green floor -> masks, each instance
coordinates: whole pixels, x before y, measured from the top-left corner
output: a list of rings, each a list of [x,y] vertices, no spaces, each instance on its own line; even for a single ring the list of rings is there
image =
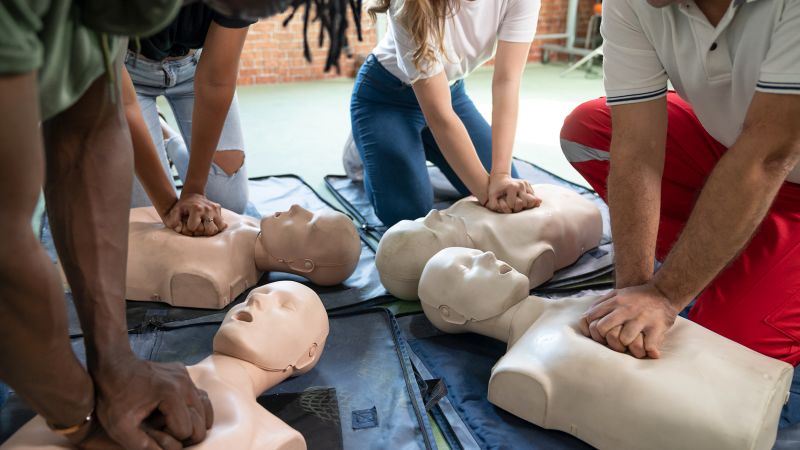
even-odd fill
[[[298,174],[320,191],[324,191],[322,180],[325,174],[342,173],[341,156],[343,145],[350,130],[349,103],[353,80],[349,78],[323,81],[261,86],[242,87],[238,90],[247,154],[246,165],[250,176],[290,173]],[[583,183],[582,179],[563,158],[559,146],[559,131],[564,118],[580,102],[603,95],[602,80],[597,70],[590,74],[578,70],[562,78],[558,75],[566,67],[561,64],[535,65],[526,68],[523,81],[515,155],[533,162],[570,180]],[[491,70],[482,70],[473,74],[467,82],[467,90],[481,112],[489,119],[491,112]],[[161,107],[165,112],[169,109],[163,103]]]

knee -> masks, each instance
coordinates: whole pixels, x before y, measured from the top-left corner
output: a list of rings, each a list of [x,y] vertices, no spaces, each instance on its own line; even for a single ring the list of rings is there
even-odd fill
[[[249,193],[247,176],[245,167],[241,165],[230,175],[220,167],[212,167],[207,183],[206,189],[207,197],[211,200],[218,203],[224,208],[239,214],[243,214],[247,205]]]
[[[215,164],[229,176],[233,175],[244,165],[244,151],[240,150],[228,150],[224,151],[217,151],[214,155],[213,160]]]
[[[605,102],[605,98],[599,98],[585,102],[577,107],[568,115],[564,121],[560,134],[563,150],[563,142],[566,141],[577,143],[594,148],[605,150],[609,149],[611,130],[611,122],[610,111]]]

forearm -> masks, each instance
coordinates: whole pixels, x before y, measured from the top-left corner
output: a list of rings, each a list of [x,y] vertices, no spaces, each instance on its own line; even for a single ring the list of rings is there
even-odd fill
[[[130,190],[132,179],[131,143],[121,103],[111,100],[106,76],[95,81],[77,104],[43,125],[47,155],[46,203],[53,235],[63,268],[71,287],[84,334],[88,367],[92,372],[120,358],[133,357],[128,340],[125,316],[125,288]]]
[[[195,100],[192,119],[192,143],[191,154],[184,191],[188,193],[205,194],[205,188],[211,164],[230,106],[235,90],[235,83],[217,84],[209,83],[195,79]]]
[[[654,270],[655,250],[659,222],[661,173],[657,170],[646,170],[635,160],[612,160],[608,181],[608,196],[615,255],[615,282],[617,289],[642,284],[651,279]]]
[[[693,211],[680,237],[653,280],[655,285],[680,309],[688,305],[745,246],[763,219],[786,176],[786,170],[756,163],[741,155],[747,151],[732,148],[721,159],[709,177],[700,195]]]
[[[493,107],[492,114],[492,173],[510,174],[511,170],[514,143],[518,118],[519,104],[519,80],[508,79],[494,80],[492,88]]]
[[[173,206],[177,199],[172,183],[163,168],[153,141],[142,115],[132,82],[124,66],[122,72],[122,83],[123,102],[125,106],[125,115],[129,126],[134,154],[135,173],[142,185],[156,210],[163,219],[169,210]]]
[[[488,174],[479,159],[465,126],[458,116],[452,110],[428,120],[429,127],[445,159],[468,189],[481,200],[485,199],[488,186]]]

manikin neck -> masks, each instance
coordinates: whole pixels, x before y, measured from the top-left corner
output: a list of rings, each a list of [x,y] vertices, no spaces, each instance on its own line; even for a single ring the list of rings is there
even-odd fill
[[[466,324],[469,331],[496,339],[505,342],[510,346],[541,316],[544,311],[544,304],[535,297],[531,296],[523,299],[500,315],[481,321],[471,321]]]
[[[262,232],[258,234],[254,244],[255,246],[255,264],[257,269],[262,272],[284,272],[295,273],[286,262],[280,262],[275,258],[270,256],[269,250],[262,234],[269,231],[263,229]]]
[[[215,352],[199,364],[206,364],[213,368],[214,372],[231,385],[245,390],[255,398],[264,392],[280,383],[292,375],[292,370],[288,370],[279,372],[266,371],[253,364],[241,359]]]

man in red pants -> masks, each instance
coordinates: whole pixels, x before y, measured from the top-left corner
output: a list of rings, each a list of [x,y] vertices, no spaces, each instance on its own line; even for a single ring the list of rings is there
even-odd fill
[[[587,311],[582,324],[584,334],[618,351],[630,351],[635,357],[658,357],[664,336],[679,312],[697,298],[688,318],[714,331],[766,355],[797,365],[800,360],[800,183],[800,36],[800,1],[787,0],[605,0],[603,17],[605,97],[580,105],[566,120],[560,137],[565,156],[610,205],[616,256],[616,289]],[[783,426],[800,420],[800,401],[793,399],[784,415]],[[797,375],[792,389],[794,398],[800,389]],[[669,79],[678,94],[666,90]],[[664,262],[654,274],[654,260]]]

